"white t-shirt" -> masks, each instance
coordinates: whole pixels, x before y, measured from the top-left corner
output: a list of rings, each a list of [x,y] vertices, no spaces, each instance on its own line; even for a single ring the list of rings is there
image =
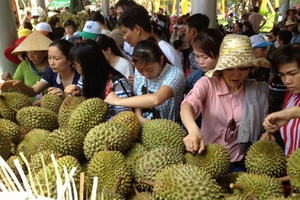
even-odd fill
[[[133,75],[134,73],[133,67],[129,61],[122,57],[121,56],[119,60],[116,65],[117,66],[114,66],[115,69],[121,73],[127,78],[130,76],[128,75]]]
[[[176,51],[172,45],[167,42],[162,40],[158,42],[158,44],[160,48],[164,54],[168,59],[171,63],[173,65],[179,68],[183,71],[183,67],[179,56],[178,55],[177,51]]]

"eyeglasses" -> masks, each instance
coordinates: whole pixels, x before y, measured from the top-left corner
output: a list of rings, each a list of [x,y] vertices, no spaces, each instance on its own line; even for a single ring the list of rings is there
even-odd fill
[[[225,142],[227,142],[231,141],[234,135],[234,133],[236,129],[236,123],[233,117],[228,123],[227,128],[225,135]]]

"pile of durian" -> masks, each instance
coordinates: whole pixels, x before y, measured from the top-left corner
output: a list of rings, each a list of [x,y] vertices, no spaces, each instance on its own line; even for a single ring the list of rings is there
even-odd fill
[[[81,97],[70,96],[65,99],[49,94],[43,96],[40,106],[31,106],[31,98],[19,92],[11,92],[2,92],[0,96],[0,157],[0,192],[0,199],[3,192],[28,191],[37,199],[44,197],[50,199],[86,199],[109,200],[181,200],[256,199],[263,200],[300,199],[297,193],[300,189],[300,150],[296,151],[286,160],[283,150],[275,142],[264,140],[254,143],[249,149],[245,158],[247,172],[234,172],[229,174],[230,160],[228,151],[219,144],[208,144],[204,153],[195,155],[186,152],[183,140],[186,133],[178,123],[164,119],[157,119],[149,121],[141,127],[133,111],[124,111],[119,113],[111,119],[107,121],[108,106],[99,98],[85,99]],[[293,194],[286,198],[284,194],[284,185],[291,184]],[[9,173],[8,168],[12,170],[13,174]]]

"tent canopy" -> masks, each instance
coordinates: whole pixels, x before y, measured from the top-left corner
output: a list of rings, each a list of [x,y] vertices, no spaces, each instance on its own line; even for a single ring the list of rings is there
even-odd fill
[[[50,7],[55,8],[59,8],[70,7],[70,0],[54,0],[50,3]]]

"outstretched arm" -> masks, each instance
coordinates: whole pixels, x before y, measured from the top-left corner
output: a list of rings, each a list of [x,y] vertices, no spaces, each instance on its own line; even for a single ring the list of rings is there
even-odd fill
[[[3,82],[0,86],[0,90],[4,90],[8,88],[12,88],[20,90],[23,93],[31,97],[33,97],[42,92],[48,87],[48,83],[44,82],[45,81],[40,81],[31,87],[32,86],[27,86],[23,81],[17,80],[10,80]]]
[[[113,92],[109,93],[107,97],[106,97],[104,101],[109,104],[111,105],[118,106],[122,106],[134,108],[150,108],[155,107],[161,104],[172,97],[173,95],[173,90],[168,86],[162,86],[161,88],[154,93],[141,95],[139,96],[135,96],[127,98],[120,98]]]
[[[294,118],[300,118],[300,107],[298,106],[294,106],[294,107],[283,110],[269,114],[265,119],[263,123],[265,130],[272,133],[276,131],[282,126],[286,124],[290,120]]]

